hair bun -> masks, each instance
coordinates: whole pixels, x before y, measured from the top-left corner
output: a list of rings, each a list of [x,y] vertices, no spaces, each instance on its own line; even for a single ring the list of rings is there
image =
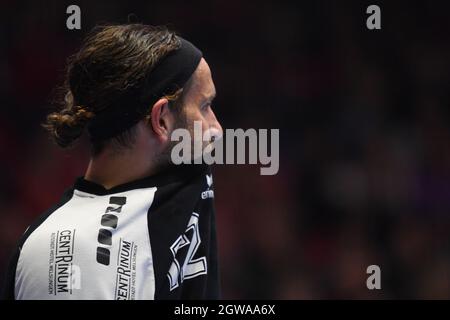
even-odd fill
[[[47,116],[47,121],[44,126],[51,134],[58,145],[64,148],[70,146],[77,138],[81,136],[87,123],[96,115],[83,106],[73,106],[62,110],[59,112],[54,112]]]

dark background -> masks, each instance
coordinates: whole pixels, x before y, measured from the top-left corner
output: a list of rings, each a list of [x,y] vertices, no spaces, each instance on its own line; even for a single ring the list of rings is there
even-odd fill
[[[73,149],[63,152],[49,140],[40,124],[51,107],[52,90],[61,82],[66,58],[76,50],[86,32],[100,22],[138,22],[168,25],[201,48],[212,70],[218,93],[214,109],[224,128],[280,128],[280,172],[274,176],[260,176],[258,165],[219,165],[214,167],[223,298],[317,299],[325,298],[450,298],[450,218],[449,31],[450,7],[443,1],[299,1],[295,2],[243,1],[14,1],[0,1],[0,275],[4,274],[8,258],[16,241],[34,219],[59,198],[76,177],[84,173],[89,157],[86,139]],[[366,8],[370,3],[381,6],[382,30],[366,29]],[[66,28],[66,7],[71,4],[80,5],[82,29],[71,31]],[[366,287],[366,267],[372,264],[380,265],[382,289],[370,291]]]

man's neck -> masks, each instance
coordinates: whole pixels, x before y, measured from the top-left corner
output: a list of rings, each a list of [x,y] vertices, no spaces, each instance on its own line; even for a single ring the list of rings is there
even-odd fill
[[[101,185],[107,189],[129,182],[153,175],[157,172],[156,168],[148,158],[134,152],[122,152],[124,153],[117,154],[103,153],[91,159],[85,174],[85,179]]]

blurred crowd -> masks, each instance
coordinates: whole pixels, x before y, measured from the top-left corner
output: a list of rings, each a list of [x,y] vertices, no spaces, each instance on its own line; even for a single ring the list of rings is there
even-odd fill
[[[85,33],[98,23],[137,21],[149,24],[167,24],[201,48],[212,69],[218,93],[214,109],[224,128],[280,128],[280,170],[276,176],[260,176],[258,165],[216,165],[213,170],[215,187],[223,297],[237,299],[329,299],[450,298],[450,129],[448,11],[443,2],[380,2],[383,29],[371,31],[366,28],[366,4],[359,2],[316,1],[286,2],[219,0],[196,5],[185,1],[97,2],[78,1],[82,15],[82,31],[68,31],[65,26],[67,1],[10,1],[2,1],[0,13],[0,205],[0,275],[4,274],[8,260],[17,240],[32,221],[57,200],[77,176],[83,175],[90,155],[86,139],[70,150],[60,150],[49,139],[40,125],[51,106],[52,90],[61,82],[66,58],[76,49]],[[381,290],[368,290],[366,284],[368,265],[378,265],[381,270]]]

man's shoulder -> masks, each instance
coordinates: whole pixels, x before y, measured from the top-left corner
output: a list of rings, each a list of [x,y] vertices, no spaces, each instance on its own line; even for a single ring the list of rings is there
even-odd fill
[[[22,236],[18,243],[19,249],[22,247],[25,242],[32,232],[36,230],[48,217],[65,204],[71,199],[73,195],[74,189],[73,187],[68,187],[63,193],[59,200],[48,208],[48,209],[43,212],[31,223]]]
[[[33,222],[25,231],[18,241],[16,246],[12,254],[8,268],[5,277],[4,288],[3,286],[2,292],[1,299],[11,300],[15,300],[15,279],[16,271],[18,260],[20,256],[22,248],[26,241],[29,237],[49,216],[66,203],[72,198],[73,194],[73,188],[71,187],[64,191],[58,202],[54,204],[45,211],[38,216]]]

